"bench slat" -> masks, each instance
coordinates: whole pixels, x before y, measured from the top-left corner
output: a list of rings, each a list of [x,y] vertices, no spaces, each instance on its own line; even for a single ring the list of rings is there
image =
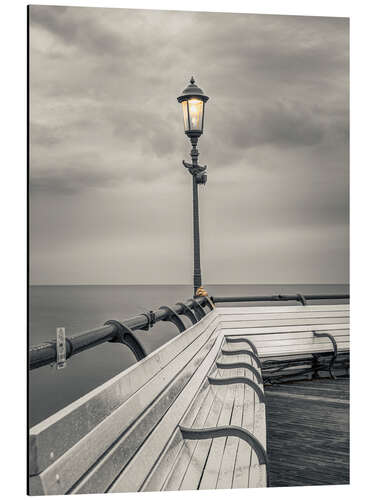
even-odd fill
[[[164,490],[174,491],[178,490],[195,449],[196,443],[193,441],[184,441],[181,450],[174,463],[170,473],[162,488]],[[197,413],[195,409],[193,414],[189,411],[187,416],[182,421],[185,425],[198,428],[203,426],[214,400],[215,394],[211,387],[209,386],[208,391],[208,395],[204,405],[199,405]],[[192,404],[196,409],[198,397]]]
[[[209,489],[216,488],[219,474],[220,466],[224,451],[227,437],[219,437],[212,440],[211,449],[207,459],[206,465],[204,469],[200,485],[200,489]],[[226,389],[226,393],[221,412],[218,422],[218,426],[228,425],[233,409],[235,393],[234,386],[215,386],[215,391],[219,392]],[[226,373],[230,376],[235,376],[237,373],[237,369],[229,369]],[[215,376],[220,374],[216,372]]]
[[[350,304],[330,304],[328,305],[311,305],[301,306],[303,305],[287,306],[282,305],[278,306],[266,306],[234,307],[216,307],[215,311],[221,315],[240,314],[238,313],[244,314],[275,313],[280,314],[292,312],[294,313],[319,312],[348,311],[350,310]]]
[[[248,319],[249,321],[270,320],[303,319],[313,319],[332,318],[336,317],[345,319],[349,318],[349,311],[344,310],[338,311],[314,311],[316,312],[309,311],[305,312],[304,308],[294,312],[283,312],[282,308],[278,313],[272,312],[254,313],[242,312],[240,307],[236,312],[237,313],[227,314],[219,313],[222,322],[225,322],[229,320],[241,320]]]
[[[328,340],[326,337],[314,337],[312,334],[311,337],[305,338],[298,338],[292,339],[278,340],[272,341],[271,339],[266,341],[259,342],[255,340],[256,347],[261,350],[264,348],[275,348],[279,346],[286,346],[309,345],[326,344]],[[349,335],[343,335],[337,336],[333,335],[333,336],[338,344],[343,343],[349,343]],[[239,347],[239,349],[243,349],[245,347]]]
[[[349,324],[349,319],[341,316],[341,317],[308,318],[280,319],[274,319],[270,320],[266,319],[258,320],[253,320],[249,318],[233,317],[235,318],[230,317],[225,320],[221,319],[221,328],[233,328],[232,325],[236,325],[235,328],[243,328],[270,327],[291,326],[320,325],[335,324],[339,323],[347,325]]]
[[[141,489],[143,491],[160,491],[167,480],[171,470],[172,470],[184,444],[183,437],[178,427],[173,435],[170,441],[156,464]],[[204,383],[200,389],[192,405],[188,410],[185,416],[182,420],[186,426],[190,427],[194,421],[201,407],[210,406],[210,403],[208,399],[208,394],[213,394],[212,390],[209,385],[206,379]]]
[[[325,352],[329,352],[333,350],[332,343],[330,342],[325,344],[318,344],[314,346],[308,346],[307,348],[304,346],[283,347],[279,347],[275,349],[269,348],[263,348],[259,349],[259,355],[261,358],[272,355],[278,356],[276,355],[296,354],[304,352],[306,353]],[[349,350],[350,344],[349,342],[345,342],[338,344],[338,350]]]
[[[224,452],[217,485],[218,488],[231,488],[235,469],[236,458],[240,440],[238,437],[228,436]],[[230,423],[232,425],[241,426],[242,421],[244,390],[244,384],[235,384],[236,393],[233,411]],[[246,470],[242,470],[238,469],[238,473],[246,474]],[[243,459],[241,465],[243,467]],[[249,460],[249,466],[250,464],[250,458]]]
[[[178,481],[169,482],[168,489],[173,489],[173,484],[175,485],[174,489],[184,489],[183,483],[192,480],[190,477],[194,475],[194,471],[189,471],[192,460],[196,461],[195,455],[198,445],[203,443],[193,440],[188,440],[184,442],[189,452],[188,460],[180,461],[176,466],[176,470],[180,471],[180,474],[177,474]],[[230,391],[228,387],[214,388],[210,384],[210,390],[213,394],[213,398],[222,405],[228,397]],[[205,419],[196,420],[190,427],[195,428],[202,428],[210,426],[210,415],[213,409],[212,405],[207,413],[205,411]],[[182,422],[182,426],[187,426],[188,423],[185,418]],[[221,412],[218,420],[220,420],[222,411]],[[183,465],[183,471],[181,468]],[[173,472],[175,475],[176,471]]]
[[[198,489],[200,480],[212,440],[207,439],[196,442],[194,451],[190,460],[179,489],[182,490],[187,490]],[[218,421],[222,410],[223,404],[222,396],[219,391],[215,391],[215,397],[214,402],[204,423],[203,428],[208,428],[217,426]]]
[[[230,327],[220,327],[225,336],[241,336],[263,334],[284,333],[299,332],[316,330],[320,332],[327,330],[340,330],[349,328],[347,324],[343,323],[344,324],[322,324],[317,328],[313,328],[312,325],[291,326],[269,327],[258,327],[252,328],[248,327],[234,326],[230,323]]]
[[[273,341],[293,339],[312,338],[313,336],[313,329],[308,330],[296,332],[289,332],[266,334],[258,334],[254,337],[250,334],[243,335],[244,338],[248,338],[256,344],[263,341]],[[344,328],[342,329],[334,330],[330,331],[330,334],[337,338],[341,336],[350,336],[350,328]],[[236,342],[237,349],[249,348],[249,345],[246,343]]]

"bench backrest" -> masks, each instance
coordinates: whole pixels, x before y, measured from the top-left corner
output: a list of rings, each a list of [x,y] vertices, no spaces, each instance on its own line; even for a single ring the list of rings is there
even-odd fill
[[[338,350],[349,350],[349,305],[345,304],[337,305],[321,305],[266,307],[220,308],[216,309],[220,317],[220,327],[225,336],[247,336],[255,343],[260,359],[317,352],[332,351],[332,343],[328,337],[318,337],[312,332],[327,333],[333,336],[337,343]]]

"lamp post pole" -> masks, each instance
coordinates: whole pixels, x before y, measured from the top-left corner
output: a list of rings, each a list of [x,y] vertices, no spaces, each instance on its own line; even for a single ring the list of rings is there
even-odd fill
[[[183,161],[183,165],[187,168],[192,176],[193,198],[193,232],[194,254],[193,284],[194,288],[194,297],[202,284],[200,259],[199,211],[198,192],[198,184],[205,184],[207,180],[207,175],[205,172],[208,166],[199,166],[198,161],[199,152],[197,148],[198,140],[203,131],[204,116],[205,104],[209,98],[204,93],[195,83],[193,76],[189,84],[178,99],[183,106],[185,133],[190,139],[192,147],[190,155],[191,155],[192,164]]]
[[[198,190],[197,173],[192,173],[193,199],[193,229],[194,251],[194,266],[193,277],[194,295],[196,295],[197,289],[201,287],[202,283],[201,273],[200,256],[200,246],[199,223],[199,207]],[[191,155],[193,167],[194,170],[198,165],[198,157],[199,153],[196,144],[199,141],[196,138],[196,142],[191,141],[193,147],[191,151]]]

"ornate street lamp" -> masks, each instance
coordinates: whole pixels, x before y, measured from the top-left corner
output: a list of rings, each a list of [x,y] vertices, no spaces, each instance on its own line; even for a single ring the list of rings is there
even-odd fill
[[[194,272],[193,276],[194,288],[194,297],[201,286],[200,250],[199,229],[198,194],[197,184],[206,184],[207,178],[206,172],[207,166],[199,166],[198,161],[199,153],[197,147],[198,139],[203,132],[205,105],[209,98],[195,83],[193,76],[189,84],[177,99],[182,104],[184,121],[185,133],[190,139],[192,146],[191,155],[192,163],[188,163],[183,160],[183,165],[187,168],[192,176],[193,182],[193,224],[194,246]]]

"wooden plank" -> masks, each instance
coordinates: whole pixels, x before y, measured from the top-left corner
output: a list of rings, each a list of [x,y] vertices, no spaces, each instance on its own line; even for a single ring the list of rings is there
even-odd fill
[[[183,442],[183,445],[181,451],[177,457],[173,466],[162,487],[162,490],[175,491],[179,489],[181,482],[182,482],[191,458],[194,452],[197,442],[188,440]],[[212,406],[215,397],[215,393],[209,385],[208,394],[208,398],[203,405],[198,405],[198,411],[193,420],[191,411],[182,421],[184,425],[198,428],[202,427]],[[193,406],[197,407],[198,404],[197,399],[193,401]]]
[[[282,307],[277,313],[273,312],[251,313],[242,311],[242,308],[238,308],[234,313],[225,315],[220,313],[220,319],[224,322],[232,319],[235,320],[242,320],[246,318],[250,321],[262,320],[295,319],[313,319],[332,318],[334,317],[347,319],[350,316],[349,311],[314,311],[316,312],[309,311],[305,312],[303,308],[297,311],[291,312],[284,312]]]
[[[307,347],[303,346],[293,346],[282,348],[284,347],[270,348],[263,348],[259,349],[259,355],[261,358],[272,355],[278,355],[295,354],[305,352],[305,353],[322,352],[329,352],[333,350],[331,341],[326,344],[322,344],[312,345]],[[350,342],[338,344],[338,350],[349,350],[350,346]]]
[[[200,480],[210,448],[212,443],[212,439],[208,439],[204,440],[201,440],[196,443],[195,449],[189,463],[182,481],[179,488],[181,490],[189,490],[198,489]],[[215,391],[215,397],[214,402],[204,423],[204,428],[216,427],[223,407],[223,398],[219,391]],[[225,386],[225,392],[227,392],[229,388]]]
[[[264,403],[260,403],[251,388],[247,387],[248,395],[250,392],[250,396],[245,397],[245,401],[242,426],[255,435],[260,441],[266,450],[266,432],[265,409]],[[258,470],[259,468],[258,459],[254,450],[251,450],[250,457],[250,468],[249,473],[245,476],[246,482],[241,482],[239,485],[234,483],[233,487],[245,487],[266,486],[266,469],[263,465],[263,471],[260,475]],[[242,360],[246,355],[239,355],[239,359]],[[254,367],[256,363],[253,361]],[[257,477],[257,481],[253,480]]]
[[[172,470],[176,460],[184,446],[184,441],[180,430],[178,427],[172,435],[170,440],[165,450],[152,471],[141,487],[139,491],[160,491],[162,488],[164,483],[167,479],[170,472]]]
[[[265,464],[261,465],[257,464],[255,464],[251,466],[250,473],[249,488],[263,488],[267,486],[267,471],[266,466]]]
[[[144,483],[141,488],[141,491],[158,491],[162,490],[163,486],[166,482],[184,445],[182,435],[178,427],[175,431],[161,456],[155,464],[153,469]],[[191,406],[182,420],[185,426],[191,426],[202,406],[210,407],[211,403],[209,400],[209,392],[212,400],[213,392],[206,378]]]
[[[218,322],[217,314],[213,311],[206,316],[203,320],[185,331],[183,335],[179,335],[157,349],[144,359],[124,371],[35,426],[30,430],[29,449],[29,475],[34,475],[44,470],[53,463],[108,416],[125,401],[145,384],[152,377],[162,369],[176,356],[198,337],[214,322]]]
[[[338,380],[316,380],[312,382],[299,382],[291,384],[282,384],[277,387],[266,387],[267,411],[267,423],[269,462],[269,478],[271,487],[296,486],[308,486],[322,484],[330,485],[348,484],[350,475],[349,458],[349,408],[341,403],[324,402],[324,397],[332,398],[333,390],[339,391],[340,397],[349,401],[349,379]],[[277,396],[281,393],[289,393],[291,388],[302,396],[306,393],[306,388],[315,389],[314,393],[323,397],[322,401],[298,399]]]
[[[277,333],[257,334],[255,338],[248,334],[243,336],[244,338],[248,338],[257,345],[260,341],[273,341],[290,339],[311,338],[313,337],[313,329],[300,332],[289,332]],[[343,336],[350,336],[350,330],[346,328],[347,329],[335,330],[329,332],[336,338]],[[236,342],[237,349],[244,348],[250,349],[247,343]],[[228,344],[226,344],[225,349],[227,349]],[[226,331],[225,336],[227,337]]]
[[[217,488],[246,487],[251,457],[251,450],[248,445],[238,438],[229,436],[226,441],[217,482]],[[227,424],[242,426],[245,402],[245,396],[250,394],[254,403],[254,391],[244,384],[236,384],[235,389],[235,397],[234,406],[230,422]],[[241,368],[237,370],[237,376],[241,376],[246,375],[251,380],[255,380],[255,376],[251,371]],[[243,361],[244,355],[237,355],[230,359],[234,363]],[[237,350],[237,346],[230,343],[226,343],[225,348],[229,350]],[[252,359],[248,360],[246,358],[246,362],[252,363]],[[253,415],[250,407],[251,414],[250,417]]]
[[[233,324],[237,328],[242,328],[271,327],[305,325],[316,325],[316,329],[320,327],[320,325],[335,324],[339,323],[348,326],[349,324],[348,318],[342,317],[307,318],[279,319],[274,319],[270,320],[266,319],[260,320],[253,320],[248,317],[233,317],[232,316],[220,321],[220,328],[233,328]]]
[[[237,327],[233,324],[228,323],[229,327],[228,328],[220,326],[221,332],[222,330],[225,336],[243,336],[250,335],[280,333],[312,331],[314,328],[311,327],[311,325],[299,326],[291,326],[269,327],[258,327],[254,328],[246,327]],[[347,329],[347,324],[323,324],[314,330],[321,332],[327,331]],[[254,338],[251,339],[254,341]]]
[[[172,491],[178,490],[183,478],[192,455],[195,449],[197,442],[191,441],[185,441],[180,453],[177,457],[175,463],[160,489]],[[204,419],[211,406],[215,392],[212,386],[208,382],[207,377],[202,386],[208,386],[208,390],[210,395],[210,402],[205,401],[203,406],[200,401],[200,394],[195,398],[182,419],[182,425],[186,427],[202,427]],[[207,372],[217,371],[215,363],[213,363],[210,370]],[[200,419],[196,421],[195,416],[198,412],[200,415]],[[226,388],[220,388],[222,392]]]
[[[98,425],[87,435],[49,467],[39,475],[46,492],[64,493],[94,464],[121,434],[131,425],[163,390],[176,378],[179,372],[185,367],[211,336],[216,326],[215,322],[210,325],[191,343],[162,370],[157,373],[152,379],[134,394],[108,417]],[[56,481],[56,473],[59,477],[59,482]],[[95,446],[91,445],[95,439]]]
[[[226,441],[220,469],[217,484],[217,489],[231,488],[233,479],[235,462],[236,458],[239,438],[233,436],[229,436]],[[241,425],[242,421],[243,400],[241,397],[241,393],[243,398],[243,384],[236,384],[234,387],[235,394],[233,410],[230,421],[230,425]]]
[[[238,314],[239,310],[244,314],[272,313],[291,312],[302,313],[311,312],[350,311],[350,304],[330,304],[328,305],[312,305],[300,306],[302,305],[290,306],[283,305],[277,306],[262,306],[240,307],[216,307],[215,311],[221,315]]]
[[[200,481],[206,461],[212,445],[213,440],[211,439],[200,441],[195,441],[194,452],[192,456],[179,489],[198,489],[200,485]],[[222,421],[223,415],[225,415],[225,401],[229,399],[233,401],[233,391],[231,387],[227,386],[220,387],[212,387],[215,397],[216,404],[211,407],[209,414],[203,426],[205,428],[218,426],[218,421]],[[221,371],[216,368],[214,371],[214,376],[220,376]],[[234,373],[238,370],[230,370]]]
[[[144,476],[148,474],[160,454],[160,450],[164,448],[167,443],[173,429],[177,426],[182,416],[190,404],[191,400],[191,396],[195,394],[201,384],[216,356],[222,341],[222,335],[220,332],[215,340],[214,344],[205,358],[198,364],[193,367],[194,371],[191,377],[189,384],[182,389],[174,404],[166,413],[164,417],[157,426],[144,442],[142,447],[129,464],[123,471],[108,491],[114,492],[131,491],[138,491],[143,481]]]
[[[212,440],[212,444],[202,476],[199,489],[213,489],[217,487],[219,472],[227,437],[220,437]],[[227,390],[222,409],[218,422],[218,426],[228,425],[230,423],[230,419],[233,409],[235,393],[234,390],[234,386],[226,386]],[[231,369],[227,371],[229,376],[234,376],[237,372],[237,370]],[[215,391],[216,391],[225,387],[215,386]]]
[[[257,349],[270,348],[281,346],[306,345],[310,345],[325,344],[329,341],[327,337],[314,337],[312,334],[310,337],[290,339],[280,340],[272,340],[272,336],[271,334],[269,340],[259,342],[255,341]],[[349,343],[349,335],[343,335],[341,336],[333,336],[338,344],[343,343]],[[238,350],[244,348],[239,346],[243,344],[239,344]]]
[[[234,471],[232,483],[232,488],[246,488],[248,485],[249,470],[251,463],[251,458],[252,450],[244,440],[240,439],[238,441],[237,453],[234,467]],[[250,387],[245,384],[241,385],[243,392],[242,397],[241,420],[239,425],[247,430],[252,431],[254,412],[255,393]],[[243,375],[256,382],[256,377],[249,369],[243,369],[239,375]],[[254,359],[250,359],[250,364],[256,368]],[[238,361],[241,361],[242,355],[238,355]],[[248,411],[250,415],[246,415]],[[247,428],[251,426],[251,430]]]

